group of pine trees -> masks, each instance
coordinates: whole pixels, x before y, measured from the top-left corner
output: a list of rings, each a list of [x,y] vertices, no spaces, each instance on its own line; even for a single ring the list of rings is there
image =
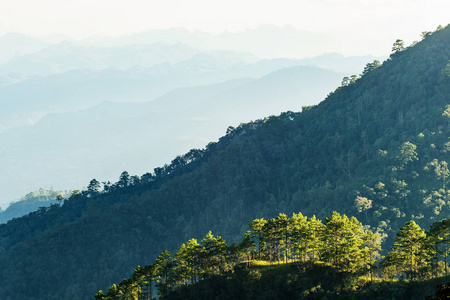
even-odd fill
[[[397,277],[403,275],[411,279],[436,277],[443,274],[448,274],[448,254],[449,252],[448,245],[450,238],[450,219],[444,219],[439,221],[435,221],[431,226],[429,232],[425,232],[420,226],[413,221],[407,222],[398,232],[392,249],[381,263],[383,274],[387,277]]]
[[[229,245],[219,236],[215,236],[209,231],[199,244],[196,239],[191,239],[180,247],[173,257],[166,249],[157,257],[153,264],[142,267],[137,267],[131,277],[111,286],[105,294],[101,291],[95,296],[95,300],[130,299],[152,299],[152,295],[157,294],[162,298],[177,287],[188,284],[193,284],[202,279],[223,275],[234,271],[235,266],[239,265],[247,267],[256,261],[265,261],[269,263],[306,262],[331,266],[342,272],[366,275],[380,275],[386,278],[400,277],[417,278],[433,278],[447,273],[448,242],[450,238],[450,219],[435,221],[427,233],[413,221],[407,222],[398,232],[391,252],[384,258],[379,255],[381,240],[380,235],[369,230],[354,217],[349,218],[334,211],[323,223],[314,216],[309,218],[299,213],[289,217],[281,212],[277,217],[266,220],[262,218],[253,220],[241,243]]]
[[[289,261],[303,261],[324,262],[344,271],[355,271],[369,268],[374,262],[380,249],[380,241],[379,236],[368,230],[354,217],[349,218],[334,211],[323,223],[315,217],[308,218],[300,213],[294,213],[290,219],[284,214],[280,214],[275,218],[266,220],[262,219],[255,219],[249,225],[250,230],[245,235],[241,248],[246,250],[247,260],[264,260],[272,262]]]

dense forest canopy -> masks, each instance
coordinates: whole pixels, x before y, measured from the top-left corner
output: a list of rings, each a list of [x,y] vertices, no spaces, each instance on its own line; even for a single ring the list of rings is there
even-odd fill
[[[56,204],[0,226],[0,299],[81,299],[86,298],[131,274],[136,266],[150,264],[165,248],[172,253],[191,237],[199,239],[211,230],[231,243],[238,242],[251,220],[276,217],[279,213],[299,212],[323,220],[334,212],[355,216],[384,238],[383,249],[390,249],[400,228],[411,219],[422,228],[428,228],[434,222],[448,217],[450,210],[448,174],[450,123],[450,66],[450,26],[424,36],[423,40],[409,47],[397,45],[391,57],[381,65],[376,62],[369,63],[362,76],[348,79],[317,106],[305,108],[301,113],[286,112],[282,114],[228,128],[226,135],[202,150],[193,150],[174,159],[171,163],[139,177],[123,172],[116,183],[91,181],[86,191],[75,191],[60,204]]]

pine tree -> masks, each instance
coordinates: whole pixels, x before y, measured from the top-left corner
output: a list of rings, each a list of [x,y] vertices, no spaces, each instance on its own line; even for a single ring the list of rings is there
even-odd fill
[[[350,219],[345,215],[341,215],[334,211],[330,217],[326,218],[323,238],[324,240],[324,250],[322,254],[323,258],[335,267],[349,271],[354,271],[363,265],[363,239],[364,233],[362,229],[362,224],[353,217]]]
[[[430,228],[430,232],[431,236],[435,237],[436,245],[439,254],[444,257],[445,269],[445,275],[449,274],[448,273],[448,259],[447,261],[449,249],[450,233],[450,219],[445,219],[443,220],[437,221],[432,224]]]
[[[296,214],[294,213],[290,220],[290,225],[292,237],[292,242],[294,251],[297,255],[298,253],[302,259],[302,260],[306,260],[307,253],[308,247],[309,233],[307,225],[307,218],[300,213]]]
[[[262,240],[263,229],[267,221],[262,218],[259,219],[256,219],[252,221],[249,225],[249,227],[251,230],[251,236],[253,237],[257,237],[258,239],[258,257],[261,261],[262,244],[261,246]]]
[[[203,271],[205,275],[217,275],[221,274],[228,268],[227,263],[228,246],[224,240],[220,236],[214,237],[210,230],[201,242],[201,252],[200,257]]]
[[[287,215],[283,213],[280,213],[275,220],[276,228],[277,242],[279,250],[283,255],[285,259],[286,264],[287,263],[288,257],[290,254],[290,224],[289,219]]]
[[[172,280],[173,276],[172,272],[173,272],[174,261],[167,249],[160,253],[160,254],[155,261],[153,265],[155,269],[155,277],[157,284],[156,284],[159,290],[159,294],[162,296],[166,295],[171,289]]]
[[[426,239],[426,235],[423,229],[413,221],[409,221],[403,226],[397,234],[393,247],[393,251],[398,253],[398,262],[402,267],[403,271],[407,276],[409,278],[415,278],[418,273],[419,267],[425,263],[425,254],[424,247]]]
[[[320,252],[323,247],[323,243],[322,238],[324,229],[324,225],[320,220],[316,219],[315,215],[307,220],[307,233],[308,239],[307,248],[307,252],[311,254],[311,260],[315,261],[320,259]]]

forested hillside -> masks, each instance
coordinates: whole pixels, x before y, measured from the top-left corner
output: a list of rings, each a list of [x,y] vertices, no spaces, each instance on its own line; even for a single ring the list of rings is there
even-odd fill
[[[227,129],[227,134],[216,143],[211,143],[203,150],[195,150],[174,159],[172,163],[139,177],[123,172],[117,184],[103,183],[93,179],[85,192],[74,191],[62,206],[55,205],[0,226],[0,299],[85,299],[132,273],[136,266],[150,264],[162,250],[167,249],[172,252],[189,239],[202,237],[210,230],[231,242],[238,241],[250,221],[256,218],[277,216],[280,212],[297,212],[323,219],[335,211],[355,216],[364,224],[370,224],[373,231],[389,235],[385,240],[388,249],[400,227],[411,219],[427,229],[434,221],[448,217],[450,210],[450,192],[448,188],[450,143],[450,30],[450,26],[425,36],[424,40],[406,49],[398,42],[391,57],[379,67],[376,62],[368,64],[362,77],[345,79],[341,86],[316,107],[305,107],[301,113],[288,112]]]

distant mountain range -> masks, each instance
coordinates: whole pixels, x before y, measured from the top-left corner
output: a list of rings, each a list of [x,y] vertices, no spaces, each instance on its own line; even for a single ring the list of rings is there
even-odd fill
[[[60,189],[69,189],[84,186],[94,177],[100,180],[115,180],[117,175],[125,169],[137,174],[168,162],[175,156],[185,152],[192,148],[202,148],[210,141],[215,140],[223,134],[228,126],[236,126],[244,120],[252,120],[283,111],[291,110],[298,111],[303,106],[315,104],[339,84],[344,74],[311,67],[299,67],[281,69],[258,79],[237,79],[219,84],[177,89],[153,101],[142,103],[118,103],[106,102],[84,110],[73,112],[47,114],[32,126],[19,127],[6,130],[0,134],[0,142],[3,146],[0,157],[0,166],[3,171],[0,177],[0,187],[4,201],[11,200],[14,194],[8,192],[13,185],[15,194],[19,190],[23,195],[36,187],[56,186]],[[14,176],[16,170],[21,170],[20,176]],[[65,89],[61,89],[62,95]]]
[[[339,52],[340,48],[340,43],[332,37],[320,34],[299,30],[289,25],[283,26],[263,25],[253,29],[249,29],[237,32],[226,32],[218,34],[214,34],[198,31],[190,31],[184,28],[158,29],[132,34],[122,36],[115,38],[101,38],[97,37],[80,41],[80,44],[94,46],[120,46],[134,44],[151,44],[163,40],[169,43],[182,43],[199,49],[208,50],[218,49],[232,51],[242,51],[252,53],[257,56],[263,58],[277,58],[281,57],[292,58],[300,58],[316,56],[324,53]]]
[[[16,57],[32,53],[35,53],[49,46],[50,43],[41,39],[17,33],[10,33],[4,35],[0,37],[0,65],[3,64]]]
[[[0,37],[0,55],[5,59],[0,61],[0,140],[3,146],[0,150],[0,166],[5,172],[0,201],[2,206],[37,188],[81,188],[92,176],[102,180],[113,180],[121,168],[139,173],[149,166],[153,167],[168,162],[173,156],[184,152],[193,147],[204,147],[208,141],[215,140],[224,133],[227,127],[286,110],[300,111],[302,106],[314,104],[339,85],[342,77],[361,73],[365,64],[379,58],[371,56],[347,57],[334,53],[304,59],[286,58],[307,56],[303,50],[316,41],[323,47],[326,37],[299,31],[291,27],[264,26],[253,30],[216,35],[179,29],[157,30],[114,38],[95,38],[78,41],[51,42],[18,34],[10,34]],[[94,143],[98,149],[113,149],[109,155],[90,155],[86,159],[86,151]],[[152,149],[151,158],[147,166],[137,162],[147,149]],[[313,53],[322,53],[329,49],[325,46]],[[292,53],[279,52],[281,45]],[[273,57],[276,53],[281,58],[263,59],[259,57]],[[123,160],[124,164],[111,164]],[[276,51],[271,54],[260,51]]]

